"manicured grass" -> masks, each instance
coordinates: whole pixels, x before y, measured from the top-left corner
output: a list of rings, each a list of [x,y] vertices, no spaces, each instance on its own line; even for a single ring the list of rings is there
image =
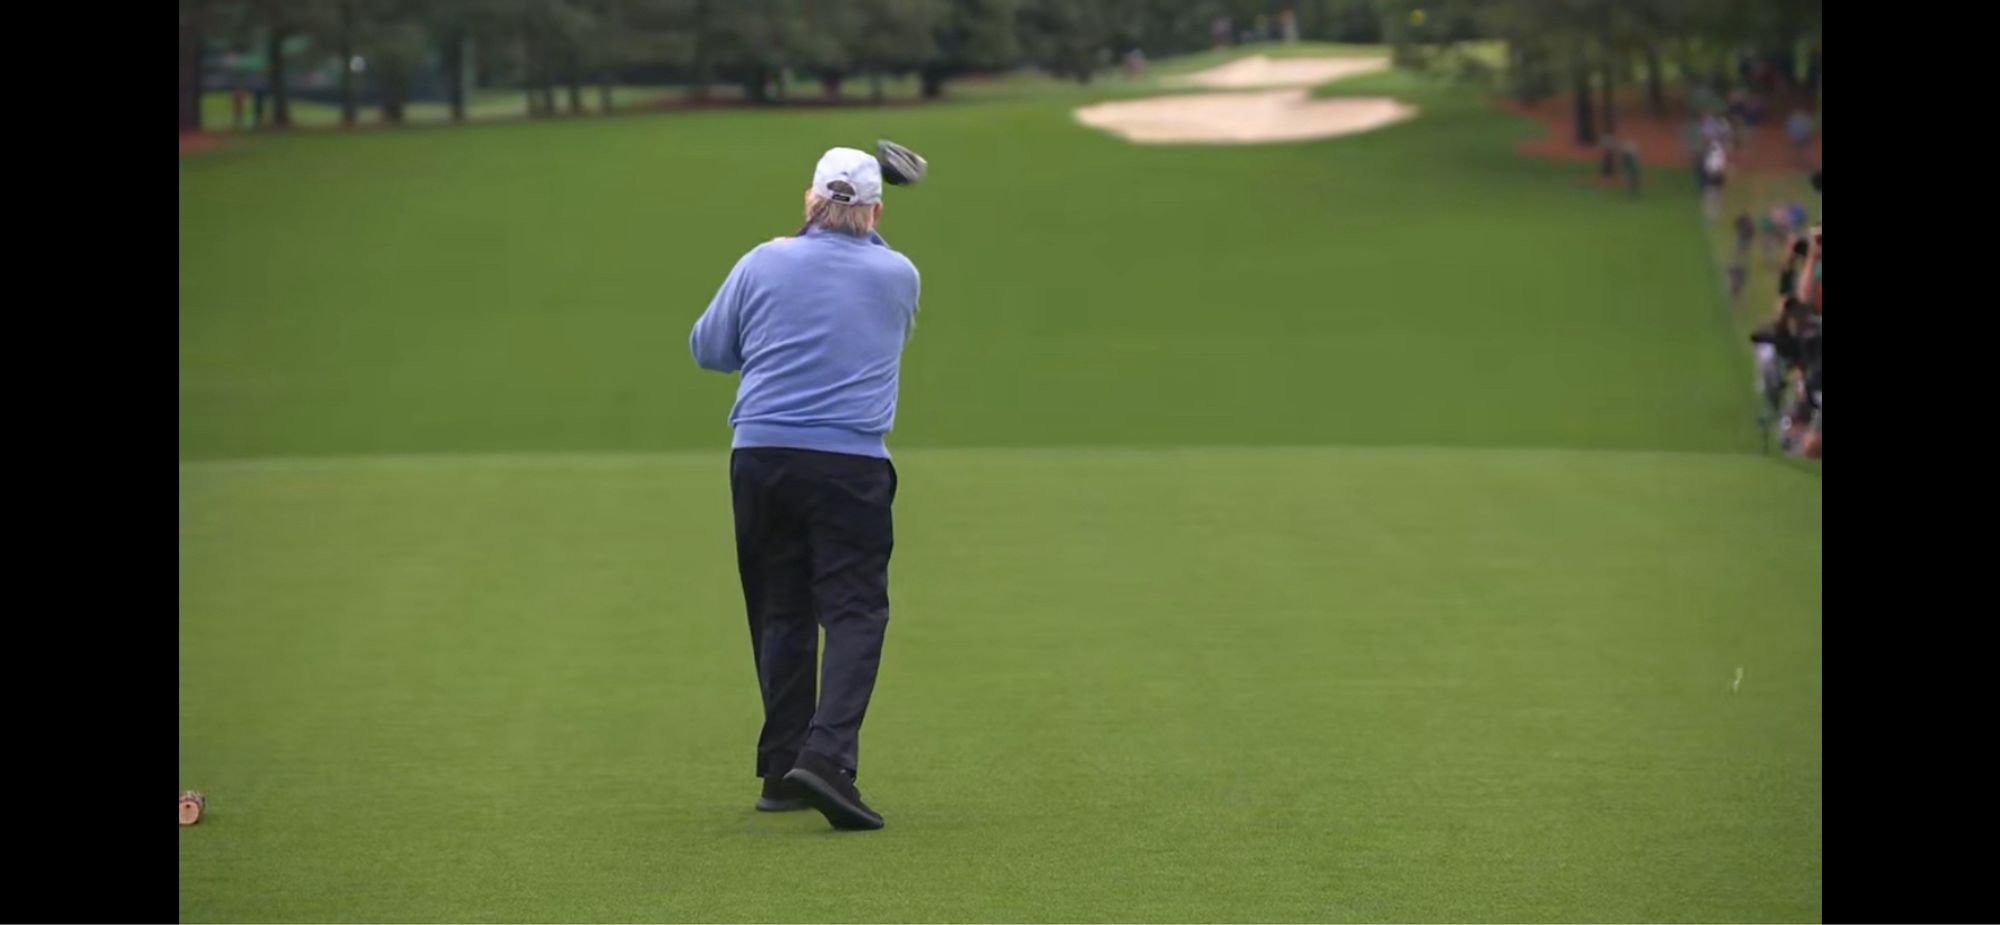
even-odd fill
[[[212,793],[211,819],[179,834],[182,921],[1801,921],[1821,916],[1819,481],[1755,457],[1500,450],[906,450],[885,669],[865,739],[860,784],[890,821],[884,832],[843,837],[814,815],[764,816],[750,810],[757,703],[729,545],[723,450],[657,456],[414,457],[188,464],[181,467],[181,781]]]
[[[1752,446],[1751,407],[1728,326],[1717,316],[1703,240],[1678,194],[1615,203],[1570,183],[1570,170],[1516,160],[1509,144],[1533,127],[1471,103],[1433,102],[1434,116],[1374,134],[1323,143],[1237,148],[1143,148],[1076,126],[1065,104],[1009,102],[931,108],[789,113],[724,113],[267,140],[183,163],[181,170],[181,451],[184,458],[423,451],[652,450],[718,445],[732,381],[699,373],[683,358],[685,333],[736,256],[755,243],[796,228],[798,197],[819,150],[891,136],[925,153],[936,167],[926,187],[890,193],[883,232],[925,271],[925,311],[906,369],[898,446],[1429,444],[1736,450]]]
[[[1071,105],[1136,87],[989,88],[958,105],[827,111],[720,112],[249,139],[179,163],[179,786],[210,793],[210,818],[179,833],[182,921],[1796,921],[1821,917],[1820,475],[1759,458],[1744,350],[1723,309],[1691,190],[1626,201],[1510,152],[1533,128],[1450,88],[1391,73],[1341,87],[1410,98],[1422,116],[1374,135],[1270,147],[1139,148],[1074,124]],[[757,699],[729,539],[725,418],[735,380],[693,370],[686,331],[742,250],[797,227],[799,194],[821,149],[902,140],[932,159],[926,186],[890,192],[883,233],[924,270],[924,310],[903,369],[893,621],[859,781],[890,827],[857,837],[830,833],[817,817],[752,813]]]

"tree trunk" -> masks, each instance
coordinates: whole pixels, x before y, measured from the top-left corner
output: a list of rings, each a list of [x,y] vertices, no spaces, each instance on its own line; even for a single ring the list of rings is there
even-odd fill
[[[352,0],[340,4],[339,17],[338,52],[339,56],[342,126],[350,128],[357,124],[358,104],[353,67],[354,52],[353,25],[354,13]]]
[[[570,45],[562,50],[560,58],[560,72],[558,76],[566,97],[568,115],[575,116],[583,113],[583,89],[581,71],[581,51],[576,46]]]
[[[1607,44],[1605,60],[1602,67],[1602,130],[1609,135],[1615,135],[1617,128],[1616,105],[1616,53],[1611,50]]]
[[[942,98],[948,75],[943,68],[926,68],[921,75],[921,94],[923,99],[930,100],[936,100]]]
[[[1533,104],[1538,103],[1544,98],[1543,91],[1544,78],[1539,52],[1531,47],[1523,47],[1521,54],[1522,68],[1522,99],[1524,103]]]
[[[554,114],[553,102],[548,92],[550,62],[548,58],[548,47],[536,24],[530,23],[523,41],[523,82],[527,100],[528,115],[532,118],[544,118]]]
[[[381,99],[382,121],[389,125],[402,125],[404,120],[404,106],[400,91],[394,88],[386,79],[381,90]]]
[[[1551,94],[1550,78],[1547,71],[1546,51],[1537,43],[1524,44],[1522,51],[1522,59],[1524,90],[1524,101],[1531,104],[1538,104]]]
[[[452,32],[442,38],[442,65],[444,72],[446,93],[452,122],[461,123],[465,121],[466,114],[464,69],[464,37]]]
[[[1514,100],[1525,106],[1532,106],[1536,101],[1534,65],[1534,58],[1528,54],[1528,47],[1518,42],[1508,42],[1508,76],[1514,80]]]
[[[837,72],[827,72],[822,74],[820,80],[824,97],[829,101],[840,101],[844,75]]]
[[[285,128],[290,126],[288,99],[285,83],[285,64],[282,45],[287,34],[279,29],[273,29],[267,45],[267,81],[274,105],[273,123],[276,127]]]
[[[208,9],[206,0],[195,0],[184,5],[185,11],[180,18],[179,41],[179,133],[199,132],[202,128],[201,111],[203,78],[202,57],[206,36]]]
[[[380,80],[381,104],[384,122],[391,125],[404,125],[410,75],[410,64],[392,57],[383,60],[376,68]]]
[[[869,76],[870,84],[870,100],[872,104],[880,105],[884,100],[884,92],[883,77],[880,72],[871,72]]]
[[[708,44],[704,39],[709,33],[707,0],[695,0],[689,23],[692,40],[691,58],[690,62],[693,82],[689,95],[694,100],[706,100],[712,78]]]
[[[1591,83],[1587,64],[1579,52],[1572,62],[1572,82],[1575,99],[1574,114],[1575,139],[1578,146],[1587,147],[1595,145],[1598,139],[1597,131],[1594,122],[1594,108],[1591,96]]]
[[[521,67],[521,88],[523,92],[525,111],[528,118],[533,119],[539,115],[539,103],[537,95],[534,74],[534,42],[532,30],[524,30],[519,41]]]
[[[701,34],[698,30],[695,35],[690,67],[692,79],[689,95],[692,99],[702,100],[707,98],[712,80],[711,67]]]
[[[1657,47],[1650,43],[1645,46],[1644,56],[1646,79],[1646,88],[1649,111],[1656,116],[1665,113],[1662,69],[1662,65]]]
[[[1684,90],[1691,92],[1698,83],[1698,62],[1690,39],[1681,38],[1678,43],[1678,52],[1676,59],[1681,84]]]
[[[1510,39],[1507,43],[1507,76],[1517,103],[1524,106],[1529,103],[1524,58],[1520,45]]]

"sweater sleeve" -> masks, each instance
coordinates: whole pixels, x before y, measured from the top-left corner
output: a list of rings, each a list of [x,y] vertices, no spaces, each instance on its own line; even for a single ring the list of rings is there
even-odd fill
[[[746,254],[732,269],[704,313],[694,325],[689,339],[690,350],[697,365],[703,369],[726,373],[738,371],[742,365],[740,350],[740,320],[748,285],[750,255]]]

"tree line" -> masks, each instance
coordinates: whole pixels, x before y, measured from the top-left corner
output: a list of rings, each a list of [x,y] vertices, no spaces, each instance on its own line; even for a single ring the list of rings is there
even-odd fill
[[[1768,90],[1817,104],[1822,77],[1820,0],[1383,0],[1392,44],[1421,43],[1438,20],[1468,22],[1479,35],[1503,41],[1506,53],[1503,69],[1510,92],[1526,104],[1565,94],[1570,97],[1577,144],[1594,144],[1601,134],[1617,132],[1617,99],[1621,90],[1638,90],[1651,113],[1664,113],[1674,83],[1697,99],[1738,88]],[[1427,8],[1427,15],[1413,18],[1414,11]]]
[[[1217,19],[1227,18],[1233,33],[1292,8],[1306,37],[1370,43],[1382,37],[1376,0],[255,0],[180,0],[181,129],[200,128],[200,93],[221,88],[211,63],[219,46],[260,61],[252,81],[270,96],[272,125],[289,126],[301,68],[334,63],[342,122],[354,125],[362,108],[378,106],[385,121],[400,122],[405,104],[419,92],[447,103],[454,121],[466,117],[468,71],[483,85],[522,87],[531,117],[581,111],[592,87],[605,96],[616,81],[683,85],[697,98],[716,85],[735,85],[752,102],[805,93],[838,99],[852,80],[865,83],[869,97],[880,100],[886,79],[915,76],[925,98],[939,97],[955,77],[1031,65],[1085,82],[1132,47],[1158,56],[1209,47]],[[787,79],[810,81],[809,87],[787,87]],[[312,60],[297,60],[303,46]]]
[[[1581,113],[1621,81],[1642,80],[1657,104],[1669,61],[1682,76],[1724,68],[1721,49],[1793,54],[1803,40],[1811,43],[1811,79],[1816,86],[1819,0],[1043,0],[180,0],[180,129],[200,129],[202,91],[222,88],[211,64],[222,48],[257,62],[253,82],[268,95],[273,126],[287,127],[304,70],[332,70],[333,86],[312,91],[338,101],[343,124],[354,125],[366,107],[395,124],[412,98],[443,99],[453,120],[465,119],[471,78],[479,85],[521,87],[530,117],[582,112],[593,88],[607,110],[611,85],[622,82],[681,85],[698,99],[715,86],[734,85],[752,103],[802,95],[840,99],[856,81],[878,102],[888,79],[915,77],[925,98],[942,96],[950,80],[1031,65],[1062,77],[1087,81],[1132,48],[1156,56],[1187,52],[1246,37],[1275,37],[1282,19],[1303,39],[1395,45],[1399,54],[1477,38],[1505,39],[1508,76],[1524,99],[1575,91]]]

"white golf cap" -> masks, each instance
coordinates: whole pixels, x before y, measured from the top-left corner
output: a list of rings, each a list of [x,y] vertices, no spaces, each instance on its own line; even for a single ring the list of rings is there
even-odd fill
[[[881,202],[883,182],[880,165],[875,156],[853,148],[837,147],[828,150],[817,163],[812,188],[821,196],[834,203],[867,205]],[[837,193],[829,187],[834,181],[845,181],[852,189],[853,193]]]

